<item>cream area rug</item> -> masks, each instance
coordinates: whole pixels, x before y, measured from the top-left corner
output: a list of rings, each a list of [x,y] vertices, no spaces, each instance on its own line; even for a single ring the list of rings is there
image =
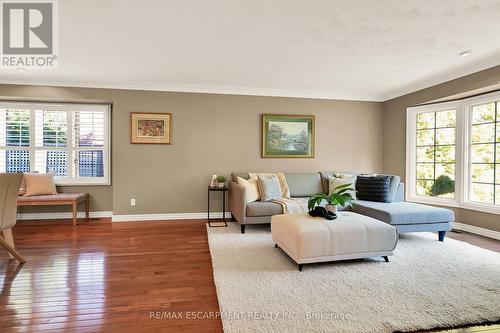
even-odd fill
[[[500,321],[500,254],[447,238],[442,242],[437,242],[437,235],[429,233],[403,234],[388,264],[379,258],[321,264],[305,265],[303,271],[299,272],[295,263],[280,249],[274,247],[269,226],[249,226],[245,234],[240,234],[237,223],[229,223],[229,228],[208,228],[208,237],[224,332],[388,332],[451,327],[464,325]]]

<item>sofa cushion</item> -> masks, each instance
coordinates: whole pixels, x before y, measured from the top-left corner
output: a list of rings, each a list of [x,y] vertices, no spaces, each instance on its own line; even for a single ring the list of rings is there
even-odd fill
[[[329,178],[333,177],[335,175],[345,177],[355,177],[358,175],[355,173],[341,172],[321,171],[320,174],[323,190],[324,193],[327,194],[329,193]]]
[[[350,187],[348,187],[352,189],[345,192],[351,194],[352,198],[356,200],[356,192],[355,188],[356,176],[350,176],[337,174],[329,177],[328,195],[331,195],[334,190],[340,186],[350,184]]]
[[[257,179],[252,178],[247,180],[243,178],[238,176],[237,179],[237,183],[245,188],[246,198],[246,202],[253,202],[259,200],[260,200],[260,196],[259,192],[258,183]]]
[[[289,188],[291,197],[308,197],[314,195],[314,194],[323,192],[323,186],[322,188],[321,178],[319,173],[315,172],[316,173],[285,173],[285,177]]]
[[[401,179],[399,176],[395,175],[378,174],[376,175],[389,176],[390,178],[390,182],[389,197],[389,201],[392,202],[394,201],[396,196],[399,185],[401,181]]]
[[[373,201],[382,202],[390,202],[390,176],[366,175],[361,175],[357,177],[356,184],[356,190],[357,198],[361,200]]]
[[[281,205],[277,203],[271,202],[266,202],[257,201],[251,202],[246,204],[246,215],[250,217],[269,216],[279,214],[283,214],[283,210]]]
[[[354,212],[371,217],[394,225],[407,224],[439,223],[446,222],[450,222],[454,220],[454,214],[452,210],[408,202],[396,202],[388,203],[358,200],[354,202],[352,209]]]
[[[269,201],[274,199],[278,199],[282,197],[280,184],[277,176],[273,174],[269,175],[264,175],[258,174],[258,185],[260,197],[260,201]]]

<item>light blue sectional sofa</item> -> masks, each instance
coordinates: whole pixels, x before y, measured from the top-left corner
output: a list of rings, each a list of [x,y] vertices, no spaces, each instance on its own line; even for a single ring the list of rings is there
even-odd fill
[[[357,200],[350,209],[354,212],[380,220],[395,226],[400,233],[419,232],[438,232],[438,240],[443,242],[446,231],[451,230],[451,224],[454,220],[454,214],[452,210],[408,202],[404,202],[404,184],[400,182],[400,176],[391,176],[391,191],[390,196],[393,201],[388,203]],[[270,223],[272,215],[283,214],[282,206],[276,203],[258,201],[246,203],[245,188],[237,183],[237,176],[248,179],[248,173],[233,173],[229,189],[229,208],[234,219],[240,224],[242,234],[247,224],[255,224]],[[313,173],[285,173],[291,196],[301,198],[307,198],[318,192],[328,193],[328,178],[334,172],[315,172]]]

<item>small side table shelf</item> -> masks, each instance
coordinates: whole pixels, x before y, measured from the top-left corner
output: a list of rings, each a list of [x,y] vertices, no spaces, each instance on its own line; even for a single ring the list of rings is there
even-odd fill
[[[207,196],[208,200],[207,218],[209,226],[210,227],[227,227],[226,218],[225,219],[226,211],[226,192],[228,192],[228,188],[227,186],[221,187],[214,187],[209,185],[208,188]],[[222,215],[223,213],[222,219],[216,218],[210,218],[210,198],[211,192],[221,192],[222,194]],[[212,222],[223,222],[223,225],[212,225]]]

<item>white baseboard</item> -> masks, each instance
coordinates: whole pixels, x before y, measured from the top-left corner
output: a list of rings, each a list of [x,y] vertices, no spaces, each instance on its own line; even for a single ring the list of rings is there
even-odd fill
[[[90,218],[104,218],[111,217],[113,222],[138,221],[174,220],[191,219],[207,219],[207,212],[195,213],[181,213],[159,214],[142,214],[120,215],[113,215],[113,211],[94,211],[96,212],[90,212]],[[72,219],[72,212],[57,212],[55,213],[21,213],[17,214],[17,220],[39,220],[62,219]],[[211,212],[210,217],[213,218],[222,218],[222,212]],[[77,218],[84,218],[85,216],[84,212],[77,212]],[[231,213],[226,211],[226,217],[227,219],[231,218]]]
[[[487,237],[495,239],[500,240],[500,232],[483,228],[470,225],[456,222],[453,222],[452,227],[454,229],[460,230]]]
[[[200,213],[181,213],[159,214],[143,214],[121,215],[112,215],[112,222],[140,221],[146,221],[169,220],[196,219],[207,219],[207,212],[202,212]],[[210,215],[211,218],[222,218],[222,212],[211,212]],[[231,213],[226,211],[225,218],[231,218]]]
[[[54,213],[17,213],[17,220],[37,220],[60,219],[72,219],[72,212],[58,212]],[[112,211],[95,211],[90,213],[90,218],[101,218],[112,217]],[[86,213],[82,212],[78,212],[77,215],[78,218],[84,218]]]

